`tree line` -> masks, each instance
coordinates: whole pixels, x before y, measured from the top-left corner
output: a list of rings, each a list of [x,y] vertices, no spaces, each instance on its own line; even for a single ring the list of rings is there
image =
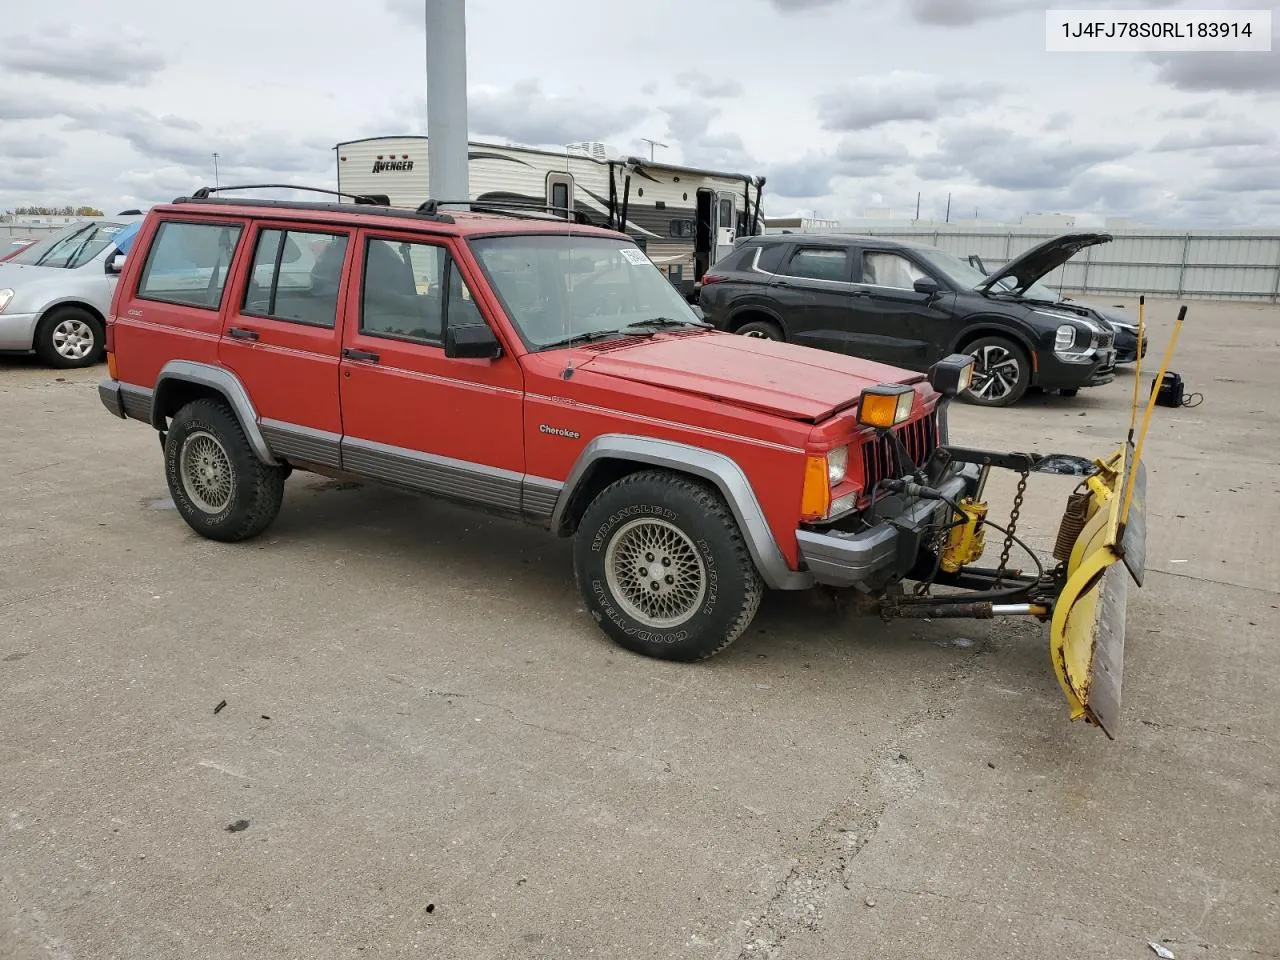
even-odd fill
[[[6,212],[0,219],[7,219],[14,216],[71,216],[94,217],[104,216],[103,210],[89,206],[83,206],[75,207],[68,205],[61,207],[31,206],[21,206]]]

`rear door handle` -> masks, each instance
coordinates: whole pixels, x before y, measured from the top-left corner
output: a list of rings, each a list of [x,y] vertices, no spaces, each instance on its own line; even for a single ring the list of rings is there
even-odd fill
[[[347,359],[367,361],[377,363],[380,359],[380,355],[376,353],[362,350],[344,347],[342,351],[342,356]]]
[[[233,327],[228,329],[228,335],[233,338],[238,339],[256,341],[260,339],[259,332],[246,328]]]

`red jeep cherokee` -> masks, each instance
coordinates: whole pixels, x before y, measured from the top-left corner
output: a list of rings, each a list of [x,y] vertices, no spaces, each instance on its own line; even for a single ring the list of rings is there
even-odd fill
[[[121,273],[106,334],[110,379],[100,385],[101,400],[114,415],[145,421],[161,432],[168,488],[183,519],[202,536],[232,542],[255,536],[273,522],[291,469],[378,481],[508,515],[574,538],[575,572],[586,606],[608,634],[631,651],[674,660],[704,659],[730,644],[752,621],[764,588],[800,589],[819,583],[877,593],[906,576],[951,517],[949,505],[979,494],[982,466],[931,456],[946,430],[938,393],[925,376],[828,352],[712,331],[639,248],[624,234],[529,212],[396,210],[374,204],[220,199],[204,190],[150,210],[131,254],[110,265]],[[898,479],[912,473],[943,499],[913,495]],[[941,379],[968,374],[964,359]]]

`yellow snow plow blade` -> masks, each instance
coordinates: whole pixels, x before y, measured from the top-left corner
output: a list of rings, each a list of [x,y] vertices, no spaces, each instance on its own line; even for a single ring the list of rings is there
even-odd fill
[[[1100,727],[1113,740],[1118,726],[1122,685],[1127,587],[1130,576],[1141,587],[1145,565],[1145,467],[1135,458],[1133,447],[1127,443],[1105,460],[1096,461],[1100,471],[1086,481],[1089,498],[1084,524],[1072,547],[1065,585],[1055,604],[1050,633],[1052,661],[1075,721],[1082,718]],[[1136,469],[1127,523],[1121,528],[1121,515],[1130,473]]]

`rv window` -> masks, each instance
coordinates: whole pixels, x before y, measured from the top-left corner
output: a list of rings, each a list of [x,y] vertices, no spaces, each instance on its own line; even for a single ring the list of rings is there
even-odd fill
[[[695,225],[694,221],[686,219],[679,219],[670,221],[669,226],[669,235],[674,238],[683,238],[692,237],[695,232]]]
[[[719,225],[720,229],[734,229],[735,225],[734,201],[729,198],[721,198],[719,202]]]
[[[568,184],[561,182],[556,182],[552,184],[552,193],[551,204],[555,212],[560,213],[567,216],[569,205],[569,193]]]

